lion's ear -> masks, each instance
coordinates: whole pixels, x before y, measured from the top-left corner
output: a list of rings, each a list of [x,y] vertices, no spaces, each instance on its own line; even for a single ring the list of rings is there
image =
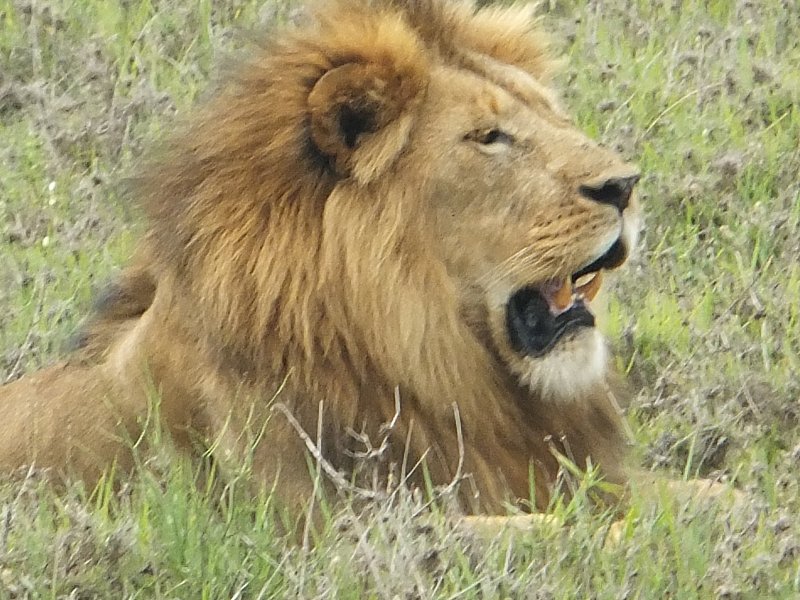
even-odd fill
[[[408,138],[415,101],[420,95],[424,83],[410,73],[401,73],[384,64],[348,63],[329,70],[315,84],[308,99],[311,122],[311,138],[317,148],[333,162],[338,173],[344,176],[353,176],[362,183],[370,181],[388,166],[404,147]]]

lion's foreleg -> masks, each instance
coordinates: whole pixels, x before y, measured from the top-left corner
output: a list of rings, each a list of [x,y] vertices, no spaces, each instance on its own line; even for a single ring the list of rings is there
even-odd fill
[[[516,537],[524,535],[532,535],[543,530],[552,530],[563,527],[563,522],[557,517],[551,514],[541,513],[531,513],[505,516],[489,515],[472,515],[463,517],[459,524],[464,529],[482,539],[488,540],[506,534]]]

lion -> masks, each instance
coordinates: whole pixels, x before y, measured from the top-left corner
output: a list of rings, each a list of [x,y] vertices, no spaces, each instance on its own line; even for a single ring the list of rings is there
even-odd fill
[[[624,487],[629,480],[628,437],[617,401],[625,394],[596,321],[594,303],[606,273],[623,265],[635,245],[640,215],[634,188],[640,171],[583,134],[564,110],[549,81],[557,66],[546,35],[532,24],[529,7],[484,7],[445,0],[337,0],[314,5],[302,19],[276,34],[244,60],[143,167],[133,189],[146,217],[146,229],[130,262],[98,300],[72,353],[59,363],[0,388],[0,470],[32,464],[64,477],[96,482],[111,465],[122,471],[133,466],[131,442],[141,436],[156,394],[161,424],[179,449],[208,452],[223,465],[251,456],[253,485],[271,490],[278,505],[298,511],[315,492],[308,452],[316,452],[335,473],[353,474],[358,439],[388,437],[385,477],[401,475],[405,485],[446,484],[464,473],[458,502],[467,515],[502,515],[512,506],[545,511],[557,492],[564,458],[581,469],[596,468],[606,482]]]

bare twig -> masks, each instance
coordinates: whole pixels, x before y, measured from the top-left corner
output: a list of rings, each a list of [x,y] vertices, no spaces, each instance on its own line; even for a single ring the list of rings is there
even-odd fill
[[[273,411],[277,410],[283,414],[305,444],[307,449],[311,454],[321,469],[339,490],[345,491],[353,494],[361,498],[372,500],[383,496],[375,491],[355,486],[348,481],[341,472],[336,469],[329,461],[324,458],[317,444],[312,440],[285,404],[281,403],[275,403],[271,410]]]
[[[450,483],[444,488],[444,493],[451,493],[463,478],[463,469],[465,453],[465,449],[463,439],[461,419],[457,403],[452,404],[453,407],[459,456],[456,472]]]
[[[12,505],[7,505],[5,510],[2,533],[0,536],[0,558],[6,553],[8,546],[8,540],[11,528],[12,518]]]
[[[344,450],[347,455],[359,460],[375,460],[380,458],[384,455],[390,444],[390,434],[394,430],[400,414],[400,396],[399,387],[395,387],[394,394],[395,412],[390,422],[381,424],[378,431],[381,441],[379,446],[375,448],[367,434],[363,432],[357,432],[350,428],[347,429],[347,434],[364,446],[365,451],[358,451]]]
[[[320,482],[322,470],[322,466],[319,459],[317,459],[318,466],[314,477],[313,490],[309,502],[304,527],[302,544],[304,553],[308,553],[310,549],[310,537],[315,503],[320,490]],[[321,400],[318,405],[317,433],[316,448],[321,448],[322,428],[322,422],[324,411],[324,404]],[[305,587],[305,577],[307,561],[303,561],[301,568],[301,574],[300,579],[302,587]]]
[[[18,374],[18,370],[22,361],[23,357],[30,348],[33,335],[33,329],[29,329],[26,337],[17,353],[17,356],[14,363],[11,367],[3,383],[6,384],[17,378]]]
[[[425,503],[412,514],[413,519],[429,508],[437,498],[445,497],[452,494],[458,485],[467,477],[463,473],[463,469],[465,457],[465,451],[460,414],[457,403],[453,402],[453,407],[456,431],[459,456],[455,474],[447,485],[440,489],[434,498]]]

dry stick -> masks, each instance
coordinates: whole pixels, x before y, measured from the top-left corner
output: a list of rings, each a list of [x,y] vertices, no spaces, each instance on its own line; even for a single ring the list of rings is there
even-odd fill
[[[399,387],[396,386],[394,390],[395,412],[391,420],[387,423],[383,423],[379,428],[378,433],[382,438],[379,447],[375,448],[370,441],[369,436],[362,432],[356,432],[351,428],[347,427],[347,434],[359,442],[365,447],[365,451],[361,452],[357,451],[352,451],[345,449],[345,453],[353,458],[364,460],[373,460],[382,456],[386,451],[389,445],[389,434],[394,430],[400,414],[400,402]]]
[[[315,483],[315,496],[320,474],[324,472],[340,490],[344,490],[366,499],[373,500],[387,495],[353,485],[332,465],[322,455],[320,448],[322,413],[322,403],[320,403],[320,410],[318,418],[318,440],[315,444],[285,404],[277,402],[270,410],[277,410],[284,414],[290,424],[296,431],[319,466]],[[460,413],[457,404],[453,403],[459,458],[455,474],[451,481],[438,495],[439,497],[451,493],[464,478],[463,472],[465,451]],[[400,412],[400,399],[399,388],[395,388],[395,414],[390,422],[381,426],[381,433],[388,435],[396,425]],[[354,554],[358,547],[363,547],[367,542],[369,531],[367,527],[359,526],[358,542]],[[381,582],[381,576],[374,561],[370,560],[367,565],[376,581]],[[415,518],[433,504],[435,497],[411,514],[411,519]],[[309,518],[304,531],[303,548],[307,551],[309,543]],[[408,473],[409,477],[423,461],[427,454],[427,450]],[[408,477],[399,483],[388,497],[392,498],[400,490]],[[366,441],[368,449],[373,449],[367,437],[363,436]],[[378,453],[382,451],[384,444],[380,445]],[[301,575],[301,581],[304,576],[304,571]],[[356,518],[355,523],[360,523]]]
[[[438,496],[441,497],[452,493],[456,486],[464,480],[463,469],[465,452],[460,415],[457,403],[452,404],[453,408],[456,428],[459,457],[456,472],[448,485],[444,487]],[[436,499],[432,498],[413,513],[411,518],[415,518],[421,513],[429,508]]]
[[[444,492],[451,493],[457,485],[463,478],[463,469],[465,452],[460,414],[457,403],[453,402],[452,406],[453,408],[456,429],[459,454],[459,457],[456,472],[450,483],[445,487]]]
[[[348,452],[349,455],[355,458],[367,460],[379,458],[388,448],[389,435],[396,425],[401,410],[399,386],[395,386],[394,390],[395,412],[390,422],[382,424],[379,428],[379,433],[383,438],[377,450],[373,447],[368,435],[356,432],[348,427],[348,434],[364,445],[366,450],[362,452]],[[381,596],[390,597],[389,591],[383,584],[383,578],[372,554],[368,552],[366,546],[370,531],[358,518],[353,518],[354,527],[358,530],[357,537],[357,542],[351,554],[352,561],[360,548],[367,557],[367,566],[373,576],[374,580],[382,586]],[[389,503],[402,484],[400,482],[388,496]],[[350,515],[355,516],[352,506],[347,506]],[[378,486],[373,482],[374,488]]]
[[[395,412],[391,421],[387,424],[382,424],[379,428],[379,435],[387,434],[393,430],[396,425],[397,421],[399,417],[401,408],[400,397],[400,393],[399,386],[395,386],[394,390]]]
[[[394,499],[398,492],[409,480],[413,474],[425,461],[429,452],[429,449],[424,450],[421,455],[411,467],[409,471],[408,464],[409,454],[414,423],[413,419],[409,421],[406,434],[402,460],[400,470],[400,480],[394,487],[388,497],[390,501]],[[399,386],[395,386],[395,399],[396,411],[395,416],[389,426],[393,428],[395,424],[396,419],[399,415],[400,407],[400,393]]]
[[[2,534],[0,537],[0,557],[5,556],[8,546],[8,540],[10,532],[12,520],[12,505],[6,506],[3,522],[3,527]]]
[[[301,439],[312,456],[317,462],[320,468],[330,479],[339,490],[347,491],[367,500],[372,500],[385,496],[385,494],[353,485],[328,461],[323,457],[319,448],[320,444],[315,444],[285,404],[277,403],[272,406],[271,411],[277,410],[282,412]],[[391,422],[383,426],[384,431],[389,431],[395,426],[400,414],[400,401],[399,388],[395,387],[395,414]],[[400,487],[424,460],[427,450],[389,496],[391,498]],[[459,438],[459,446],[463,455],[463,442]],[[463,457],[460,457],[459,466],[459,473],[463,462]],[[460,422],[457,428],[460,433]],[[318,421],[321,422],[321,414]]]
[[[23,357],[25,353],[29,348],[33,333],[33,329],[29,329],[26,337],[21,346],[14,363],[11,367],[3,383],[3,384],[7,384],[17,377],[17,371],[21,363]]]
[[[281,403],[276,403],[271,410],[273,411],[278,410],[285,416],[290,424],[295,430],[304,443],[307,449],[319,465],[322,470],[340,490],[345,490],[358,496],[369,500],[373,500],[379,497],[379,493],[353,485],[328,461],[323,456],[317,445],[306,432],[285,404]]]
[[[627,443],[629,444],[636,438],[626,418],[625,413],[619,403],[612,389],[605,383],[605,389],[607,397],[612,407],[620,417],[620,420],[627,439]]]
[[[328,460],[323,457],[318,445],[314,442],[284,403],[277,403],[270,409],[279,411],[283,414],[299,436],[312,456],[317,462],[321,470],[325,473],[338,489],[346,491],[364,499],[373,500],[386,496],[385,494],[353,485]],[[452,493],[456,486],[465,478],[463,471],[465,456],[465,450],[460,413],[457,404],[453,403],[453,407],[459,455],[456,471],[452,479],[442,490],[439,497]],[[387,426],[387,430],[394,426],[399,415],[400,409],[399,391],[396,387],[395,399],[396,403],[395,416]],[[412,514],[412,518],[416,517],[432,505],[435,499],[431,499]],[[407,481],[407,476],[389,496],[394,496],[397,490]],[[421,463],[424,459],[424,454],[411,470],[409,476]],[[321,416],[317,422],[321,422]]]
[[[304,525],[302,546],[304,554],[307,555],[310,550],[310,538],[314,507],[320,489],[321,467],[319,460],[317,462],[318,466],[314,475],[313,490],[309,501],[306,520]],[[318,405],[317,438],[316,447],[321,447],[322,427],[322,421],[324,410],[324,402],[320,401]],[[308,561],[302,561],[300,577],[300,581],[301,589],[305,587],[306,570]]]

